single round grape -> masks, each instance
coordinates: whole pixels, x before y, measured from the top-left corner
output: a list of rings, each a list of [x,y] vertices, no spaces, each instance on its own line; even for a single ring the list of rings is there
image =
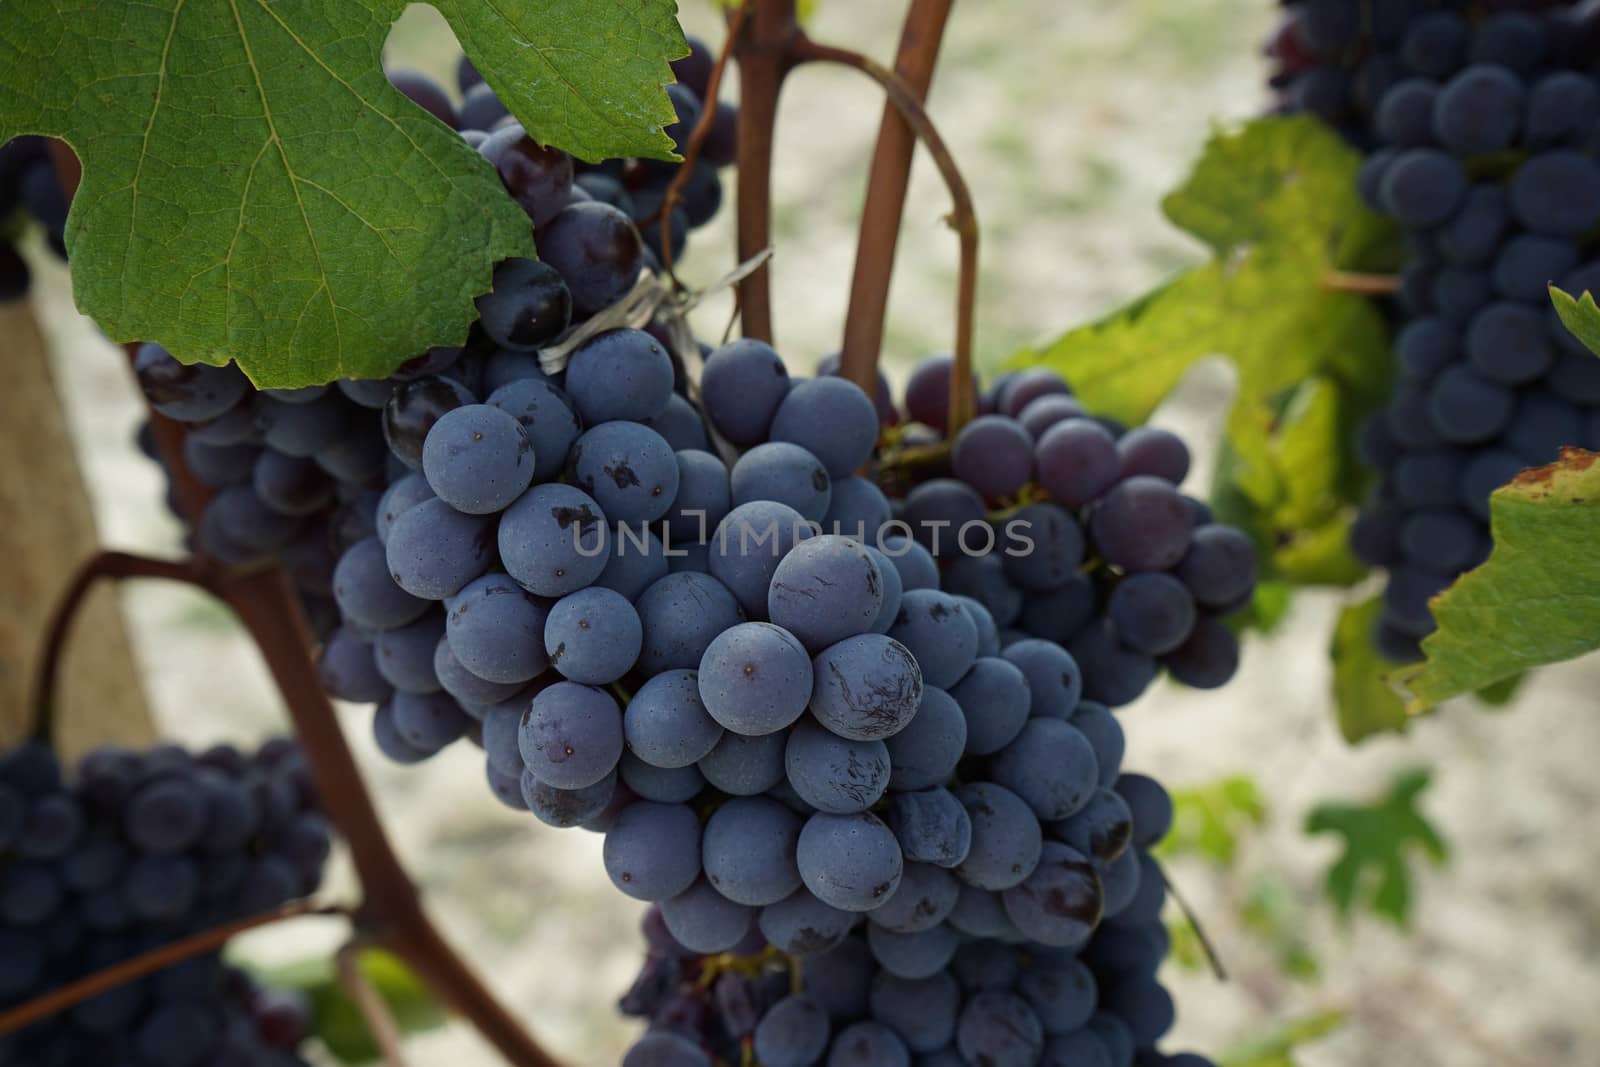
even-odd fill
[[[899,611],[888,635],[907,648],[921,665],[923,684],[945,687],[951,687],[965,674],[977,657],[977,626],[959,602],[950,595],[932,589],[917,589],[903,594]]]
[[[426,614],[407,626],[380,632],[374,636],[373,649],[377,668],[391,687],[417,693],[439,692],[441,685],[433,666],[435,648],[444,637],[445,617],[441,610]]]
[[[856,922],[856,915],[824,903],[803,886],[782,900],[762,908],[758,919],[760,931],[770,944],[786,954],[805,957],[814,956],[830,951],[843,943]]]
[[[801,819],[778,802],[761,796],[733,797],[716,810],[705,824],[701,852],[707,878],[720,893],[738,903],[754,906],[770,905],[784,899],[801,886],[801,876],[796,864],[796,849],[801,837]]]
[[[951,461],[955,476],[973,487],[986,499],[995,500],[1012,495],[1032,478],[1034,442],[1027,430],[1011,418],[998,415],[984,415],[966,424],[956,436]]]
[[[1187,549],[1194,517],[1183,497],[1169,484],[1159,479],[1141,475],[1124,480],[1108,493],[1091,515],[1089,529],[1094,542],[1104,560],[1129,572],[1164,570],[1178,563]]]
[[[650,1030],[629,1048],[622,1061],[622,1067],[712,1067],[713,1061],[697,1044],[682,1034],[667,1030]]]
[[[543,631],[551,604],[531,595],[507,575],[489,574],[465,586],[452,601],[446,619],[446,634],[453,654],[468,671],[489,681],[510,684],[526,683],[545,669],[549,662],[544,650]]]
[[[434,496],[404,511],[390,528],[385,544],[385,557],[392,580],[407,593],[428,600],[443,600],[457,594],[464,586],[495,565],[495,529],[492,516],[465,514]]]
[[[1088,803],[1098,785],[1099,773],[1093,747],[1088,738],[1067,722],[1057,719],[1037,718],[1029,721],[1014,740],[992,759],[989,771],[994,781],[1014,793],[1028,804],[1041,821],[1054,821],[1068,817]]]
[[[813,671],[809,656],[792,634],[776,625],[758,622],[735,625],[713,638],[698,665],[699,693],[710,716],[726,729],[749,736],[758,736],[785,729],[803,713],[812,693]]]
[[[141,389],[155,410],[170,418],[186,422],[197,422],[219,417],[233,407],[251,390],[250,382],[235,365],[183,364],[154,341],[140,345],[135,357],[134,368]]]
[[[701,376],[701,398],[707,416],[722,436],[738,447],[749,447],[765,441],[775,413],[789,391],[790,380],[781,358],[771,347],[759,341],[744,339],[722,346],[708,356]]]
[[[883,581],[877,565],[861,542],[829,533],[800,542],[777,564],[768,593],[767,617],[798,639],[813,654],[839,641],[868,631],[879,615],[883,602]]]
[[[965,807],[972,822],[972,844],[967,856],[955,869],[957,876],[967,883],[983,889],[1002,890],[1021,883],[1037,866],[1042,846],[1042,835],[1038,819],[1025,801],[1010,790],[993,783],[976,782],[963,785],[954,794]]]
[[[462,406],[476,403],[476,398],[465,387],[450,378],[430,376],[403,383],[396,388],[384,407],[382,421],[384,438],[394,456],[412,470],[422,470],[422,456],[426,437],[433,426],[445,413]]]
[[[909,725],[886,740],[891,769],[890,786],[897,790],[919,790],[948,782],[964,752],[968,733],[967,720],[960,705],[944,690],[925,685],[918,710]]]
[[[703,450],[680,450],[675,453],[678,470],[678,489],[665,520],[672,540],[681,543],[706,543],[731,508],[731,494],[728,470],[719,457]]]
[[[575,487],[554,483],[533,486],[504,511],[497,531],[501,560],[508,573],[521,585],[540,596],[562,596],[593,583],[609,561],[607,517],[593,498]]]
[[[879,424],[876,407],[857,385],[842,378],[825,376],[796,382],[779,403],[772,419],[768,436],[771,441],[791,443],[804,449],[819,460],[833,479],[845,478],[869,460],[877,440]]]
[[[1002,658],[986,657],[975,660],[971,669],[949,692],[965,717],[965,752],[970,755],[991,755],[1010,743],[1028,719],[1032,699],[1025,674],[1018,665]]]
[[[410,747],[420,752],[437,752],[464,735],[471,722],[451,696],[440,692],[423,694],[397,691],[390,701],[390,712],[395,731]]]
[[[713,640],[724,631],[743,621],[742,613],[732,594],[712,576],[695,572],[670,573],[651,585],[635,602],[644,634],[639,663],[640,669],[651,675],[674,669],[697,669]]]
[[[534,456],[529,438],[517,419],[500,408],[485,404],[471,404],[448,411],[429,430],[423,446],[423,472],[436,496],[458,511],[478,516],[503,510],[527,488],[533,478]]]
[[[604,866],[613,883],[624,894],[640,900],[662,901],[687,891],[700,875],[700,821],[693,810],[685,805],[639,801],[622,809],[605,835],[603,850]]]
[[[1033,1067],[1044,1050],[1044,1033],[1039,1019],[1025,1000],[1011,992],[983,991],[967,1000],[959,1017],[956,1039],[957,1047],[968,1063],[1000,1067]]]
[[[727,731],[697,765],[709,784],[722,792],[737,796],[755,796],[776,788],[785,778],[785,752],[787,735],[781,731],[757,737],[750,737]]]
[[[563,789],[542,781],[526,768],[521,773],[520,785],[523,798],[529,811],[544,824],[557,828],[568,828],[588,824],[603,814],[611,803],[616,793],[616,772],[609,773],[591,785],[575,789]]]
[[[1115,439],[1102,426],[1089,419],[1074,419],[1059,423],[1046,431],[1035,446],[1035,465],[1040,486],[1057,502],[1069,508],[1081,507],[1100,497],[1119,480],[1122,462]]]
[[[765,1067],[808,1067],[821,1059],[828,1046],[830,1023],[826,1012],[812,997],[794,994],[777,1001],[767,1011],[754,1031],[753,1048],[758,1061]]]
[[[1165,573],[1131,574],[1116,586],[1108,600],[1107,609],[1122,641],[1136,650],[1153,655],[1160,655],[1174,650],[1186,640],[1194,628],[1197,615],[1194,599],[1183,582]]]
[[[808,719],[800,721],[789,733],[786,748],[786,776],[803,801],[820,811],[836,814],[848,814],[867,810],[881,798],[890,781],[890,756],[882,741],[854,741],[842,738]]]
[[[566,329],[572,317],[573,297],[561,273],[552,264],[523,258],[510,258],[495,265],[491,291],[477,297],[475,302],[481,327],[494,343],[512,352],[532,352],[553,341]]]
[[[899,977],[912,979],[927,978],[942,971],[953,956],[961,938],[959,933],[949,926],[939,925],[915,932],[896,932],[870,921],[867,927],[867,940],[875,958],[886,971]]]
[[[982,530],[987,537],[990,531],[984,501],[975,490],[963,482],[952,478],[936,478],[917,485],[905,498],[901,518],[911,529],[913,537],[936,557],[948,557],[961,553],[964,541],[963,535],[970,537],[972,528]]]
[[[1423,229],[1438,225],[1453,215],[1467,191],[1467,177],[1461,166],[1455,159],[1433,148],[1415,148],[1402,153],[1387,170],[1381,183],[1379,196],[1385,210],[1405,227]]]
[[[1231,679],[1238,667],[1239,655],[1239,641],[1224,624],[1214,618],[1202,617],[1197,621],[1191,634],[1182,645],[1163,657],[1162,662],[1176,680],[1192,687],[1206,689],[1219,687]]]
[[[871,911],[896,891],[901,879],[903,862],[901,850],[893,832],[876,816],[868,812],[833,814],[820,812],[809,817],[799,835],[795,859],[806,888],[824,902],[850,912]]]
[[[646,421],[663,414],[673,393],[673,366],[667,351],[649,334],[635,329],[618,329],[605,332],[587,342],[573,353],[567,369],[563,387],[588,426],[616,420]]]
[[[901,845],[906,859],[946,867],[955,867],[966,858],[971,846],[972,824],[966,806],[944,787],[911,792],[896,792],[884,816]]]
[[[831,482],[829,474],[818,458],[800,446],[785,442],[771,442],[751,448],[733,466],[730,477],[732,500],[736,507],[756,501],[773,501],[790,506],[809,522],[821,522],[831,502]]]
[[[1458,156],[1482,155],[1502,150],[1510,145],[1521,124],[1525,91],[1523,84],[1512,72],[1493,64],[1476,64],[1459,72],[1445,84],[1436,99],[1432,121],[1433,133],[1443,147]],[[1407,226],[1414,224],[1402,218]]]
[[[937,865],[907,861],[904,865],[900,886],[890,898],[871,913],[871,924],[889,931],[907,933],[926,931],[939,926],[954,908],[960,892],[960,884],[948,870]]]
[[[1182,483],[1190,468],[1190,453],[1181,438],[1169,431],[1153,427],[1140,427],[1132,430],[1117,441],[1117,450],[1121,460],[1120,477],[1126,478],[1136,475],[1147,475],[1178,485]]]
[[[1189,549],[1174,572],[1199,604],[1214,608],[1236,603],[1254,588],[1256,577],[1255,547],[1243,532],[1233,527],[1222,525],[1209,525],[1194,531]]]
[[[1579,151],[1563,149],[1534,155],[1517,170],[1510,183],[1510,202],[1513,215],[1527,228],[1536,233],[1560,237],[1577,237],[1600,223],[1600,164]]]
[[[538,246],[541,259],[560,273],[571,293],[574,310],[580,316],[591,316],[624,298],[633,286],[642,267],[642,241],[629,216],[611,205],[592,201],[569,203],[538,229]]]
[[[697,672],[682,669],[663,672],[650,679],[636,691],[624,712],[624,736],[629,749],[642,759],[657,767],[670,768],[690,766],[709,754],[723,735],[723,727],[711,717],[700,697]]]
[[[693,765],[675,768],[660,768],[647,763],[629,751],[624,751],[619,763],[619,773],[622,783],[640,799],[670,804],[688,803],[701,792],[706,783],[703,774]]]
[[[661,518],[671,508],[678,491],[679,471],[675,454],[659,434],[633,421],[612,421],[595,426],[584,433],[574,445],[570,459],[574,481],[597,501],[608,517],[622,523],[646,523]]]
[[[1061,948],[1077,948],[1085,944],[1100,921],[1105,901],[1099,877],[1093,864],[1088,857],[1065,845],[1050,841],[1044,843],[1038,865],[1025,881],[1003,893],[1006,912],[1030,940]]]
[[[879,740],[895,735],[910,722],[922,700],[923,678],[916,657],[900,642],[875,633],[850,637],[824,650],[813,660],[814,686],[808,707],[820,723],[840,736],[855,740]]]
[[[755,913],[752,908],[729,900],[716,890],[705,878],[700,877],[684,892],[660,902],[660,913],[672,938],[685,948],[697,953],[713,954],[732,950],[749,933]]]
[[[526,766],[541,782],[563,789],[580,789],[600,781],[614,769],[623,749],[622,717],[613,697],[604,690],[562,681],[543,690],[534,697],[521,725],[520,746]]]
[[[568,680],[591,685],[606,685],[619,679],[633,667],[642,646],[642,628],[637,612],[627,599],[609,589],[590,587],[568,595],[555,603],[547,617],[544,630],[544,644],[552,665]]]

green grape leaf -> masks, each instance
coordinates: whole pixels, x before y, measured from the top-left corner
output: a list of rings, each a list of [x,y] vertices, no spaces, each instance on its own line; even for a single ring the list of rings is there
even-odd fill
[[[1303,1046],[1315,1042],[1340,1029],[1346,1022],[1345,1013],[1338,1011],[1327,1011],[1283,1024],[1267,1035],[1245,1043],[1225,1053],[1218,1061],[1220,1067],[1296,1067],[1295,1053]]]
[[[1592,352],[1600,354],[1600,308],[1591,292],[1583,291],[1578,298],[1551,284],[1549,291],[1552,302],[1559,317],[1568,330]]]
[[[1344,454],[1354,428],[1347,416],[1348,398],[1344,390],[1327,378],[1312,377],[1296,385],[1270,406],[1241,397],[1230,412],[1227,436],[1216,468],[1214,498],[1228,501],[1226,520],[1251,533],[1269,572],[1294,583],[1347,585],[1359,580],[1366,571],[1349,550],[1348,529],[1355,510],[1350,503],[1364,478],[1353,458]]]
[[[1311,810],[1305,825],[1309,834],[1332,834],[1342,839],[1342,853],[1325,874],[1325,891],[1342,919],[1348,920],[1354,909],[1361,905],[1403,927],[1409,920],[1412,901],[1412,887],[1408,856],[1416,848],[1438,865],[1448,858],[1447,844],[1416,806],[1418,797],[1432,779],[1428,770],[1411,770],[1396,776],[1387,795],[1369,805],[1324,803]]]
[[[22,132],[60,136],[78,153],[84,175],[66,228],[76,303],[115,341],[158,340],[183,361],[222,364],[232,359],[261,387],[295,387],[347,376],[380,377],[430,346],[463,341],[496,260],[534,253],[528,221],[477,151],[390,86],[380,65],[383,42],[404,0],[356,0],[332,5],[304,0],[159,0],[133,5],[74,0],[7,0],[0,37],[0,141]],[[669,59],[686,51],[671,0],[547,0],[507,6],[475,0],[445,0],[439,6],[507,104],[536,137],[586,156],[669,153],[661,127],[673,114],[662,87],[671,80]]]
[[[1231,866],[1237,850],[1241,831],[1263,826],[1267,818],[1266,806],[1255,781],[1239,774],[1200,786],[1172,791],[1174,814],[1172,829],[1155,850],[1163,859],[1185,854],[1199,855],[1221,866]]]
[[[1299,584],[1349,584],[1366,572],[1348,553],[1344,535],[1367,478],[1349,445],[1356,421],[1382,404],[1391,385],[1386,323],[1371,299],[1328,284],[1343,269],[1388,267],[1394,228],[1364,206],[1355,188],[1360,157],[1318,120],[1302,117],[1257,119],[1238,130],[1215,133],[1189,179],[1163,202],[1167,217],[1204,243],[1213,257],[1097,322],[1070,330],[1042,348],[1018,353],[1011,365],[1046,364],[1066,376],[1089,408],[1131,423],[1143,423],[1195,362],[1218,353],[1232,359],[1240,386],[1228,424],[1225,452],[1212,496],[1263,548],[1268,571]]]
[[[357,1006],[337,977],[332,960],[321,956],[265,971],[260,977],[274,988],[298,990],[308,998],[312,1008],[313,1032],[340,1063],[355,1065],[374,1062],[382,1057]],[[366,978],[382,997],[403,1034],[410,1034],[435,1029],[446,1023],[446,1013],[419,978],[396,957],[382,950],[368,949],[359,954],[359,967]]]
[[[1373,630],[1384,609],[1381,596],[1374,596],[1364,601],[1346,606],[1340,613],[1335,625],[1330,648],[1333,670],[1333,692],[1339,728],[1345,739],[1352,744],[1383,732],[1403,732],[1410,723],[1405,701],[1387,679],[1401,666],[1384,658],[1374,645]]]
[[[1490,558],[1431,601],[1438,629],[1423,641],[1424,663],[1403,673],[1400,678],[1412,695],[1410,711],[1418,712],[1454,696],[1482,690],[1533,667],[1574,657],[1600,646],[1600,558],[1595,551],[1600,535],[1600,454],[1568,447],[1556,463],[1525,471],[1490,496],[1492,551]]]

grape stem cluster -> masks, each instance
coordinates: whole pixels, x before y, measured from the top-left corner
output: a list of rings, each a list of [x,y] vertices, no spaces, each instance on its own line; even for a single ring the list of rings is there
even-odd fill
[[[754,17],[735,50],[741,73],[738,239],[739,257],[745,261],[770,244],[770,175],[773,127],[781,82],[795,66],[811,61],[855,68],[877,83],[887,97],[886,112],[872,162],[839,373],[874,396],[889,284],[914,142],[919,139],[928,150],[954,203],[947,222],[958,234],[960,249],[957,289],[954,355],[957,371],[951,378],[949,425],[952,433],[972,417],[977,405],[971,377],[979,231],[971,193],[952,154],[923,105],[950,6],[949,0],[923,0],[911,6],[903,32],[896,68],[892,70],[859,53],[813,41],[799,28],[794,0],[753,0]],[[773,342],[769,271],[764,266],[740,283],[740,303],[745,337]],[[743,5],[734,17],[743,19]]]
[[[26,1025],[116,985],[217,945],[245,929],[311,913],[352,916],[362,941],[380,945],[402,958],[446,1005],[470,1021],[507,1061],[525,1067],[556,1067],[557,1062],[498,1000],[434,927],[383,829],[311,659],[309,634],[292,586],[280,567],[226,571],[202,555],[187,561],[165,561],[106,551],[89,560],[69,586],[51,623],[34,688],[39,731],[50,732],[54,682],[71,622],[87,593],[99,580],[150,577],[189,582],[214,594],[232,609],[264,655],[312,768],[326,813],[349,846],[362,885],[369,890],[357,912],[304,903],[206,932],[91,975],[0,1017],[0,1032]],[[895,71],[851,51],[811,42],[799,29],[794,0],[752,0],[730,13],[729,39],[712,77],[717,85],[730,49],[740,64],[738,251],[741,263],[763,256],[770,243],[771,161],[778,91],[787,72],[802,62],[828,62],[856,68],[878,83],[889,98],[872,164],[851,299],[842,373],[873,393],[888,287],[914,141],[927,145],[955,203],[948,221],[960,237],[961,256],[957,298],[956,373],[951,375],[951,428],[969,419],[975,407],[970,376],[978,232],[971,196],[951,153],[922,107],[950,6],[949,0],[914,0],[906,20]],[[151,411],[154,434],[186,520],[197,529],[211,493],[183,461],[183,425]],[[745,336],[770,340],[772,333],[770,278],[765,262],[739,282],[738,299]],[[368,1004],[363,1013],[390,1065],[401,1064],[393,1021],[381,1007]],[[65,144],[51,147],[64,189],[70,197],[82,176],[78,159]],[[704,140],[714,115],[708,106],[685,149],[691,161]],[[680,191],[681,177],[665,194],[662,216]],[[357,980],[350,989],[360,1005],[366,985]],[[355,961],[342,950],[343,976]]]

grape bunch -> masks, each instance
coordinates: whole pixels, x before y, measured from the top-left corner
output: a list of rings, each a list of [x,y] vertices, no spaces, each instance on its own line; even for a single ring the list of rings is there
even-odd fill
[[[319,812],[304,759],[292,743],[274,740],[250,756],[224,745],[195,755],[170,745],[138,753],[107,747],[84,756],[70,780],[50,749],[29,743],[0,754],[0,1012],[149,950],[308,895],[318,887],[330,847],[330,828]],[[212,951],[122,985],[0,1039],[0,1062],[55,1067],[118,1063],[136,1067],[202,1067],[244,1064],[291,1067],[304,1064],[296,1050],[307,1029],[307,1008],[292,995],[261,987]]]
[[[1254,547],[1242,530],[1215,522],[1207,505],[1177,489],[1190,468],[1189,450],[1177,435],[1150,426],[1129,430],[1113,420],[1092,417],[1059,376],[1045,368],[1000,376],[980,398],[978,416],[954,435],[945,468],[922,467],[924,477],[893,499],[897,520],[942,563],[945,590],[978,601],[999,626],[1002,646],[1032,636],[1065,645],[1083,669],[1085,697],[1115,707],[1141,696],[1162,667],[1183,684],[1208,689],[1223,685],[1237,669],[1239,647],[1224,618],[1249,604],[1256,580]],[[944,438],[951,362],[946,356],[924,360],[909,378],[905,396],[910,446],[924,449]]]
[[[1159,917],[1165,889],[1158,865],[1143,851],[1164,835],[1171,818],[1170,802],[1158,783],[1129,773],[1117,778],[1118,815],[1100,824],[1093,849],[1137,856],[1142,877],[1127,898],[1106,899],[1104,916],[1075,945],[1040,943],[997,928],[992,915],[954,904],[961,932],[935,960],[883,949],[894,933],[875,915],[798,926],[782,914],[728,928],[736,942],[712,954],[684,943],[667,904],[651,908],[643,921],[648,954],[640,974],[621,1002],[623,1013],[648,1020],[648,1028],[623,1060],[624,1067],[694,1067],[753,1062],[766,1067],[871,1067],[1010,1064],[1055,1067],[1204,1067],[1209,1061],[1195,1054],[1164,1055],[1153,1048],[1174,1021],[1174,1003],[1155,977],[1170,942]],[[915,928],[948,904],[923,894],[902,909],[898,922]],[[1056,896],[1074,902],[1070,873]],[[1072,869],[1052,854],[1040,865]]]
[[[1405,230],[1408,254],[1393,309],[1396,380],[1386,409],[1363,428],[1360,452],[1380,474],[1378,488],[1352,528],[1352,548],[1363,562],[1389,570],[1383,612],[1373,637],[1381,653],[1399,662],[1421,658],[1419,642],[1436,627],[1428,601],[1490,553],[1489,494],[1524,469],[1556,461],[1563,446],[1600,447],[1600,364],[1556,317],[1546,293],[1549,282],[1574,292],[1600,288],[1600,262],[1593,238],[1600,216],[1600,80],[1594,74],[1596,11],[1569,4],[1499,5],[1507,10],[1478,12],[1460,4],[1390,5],[1392,16],[1368,26],[1355,17],[1358,5],[1308,2],[1292,6],[1276,52],[1295,105],[1337,122],[1367,154],[1359,182],[1365,200]],[[1351,92],[1332,113],[1320,87],[1337,81]]]
[[[48,246],[62,259],[66,258],[64,231],[68,205],[55,171],[45,137],[21,136],[0,144],[0,302],[18,299],[26,293],[31,279],[29,268],[13,242],[19,231],[10,225],[12,217],[24,217],[42,227]]]
[[[635,224],[653,266],[665,259],[661,211],[666,190],[679,172],[681,163],[643,159],[610,159],[595,163],[576,161],[554,149],[531,146],[504,106],[467,57],[459,58],[456,83],[463,98],[457,108],[439,84],[413,71],[391,71],[390,80],[400,91],[472,142],[496,166],[509,190],[529,210],[536,227],[546,225],[562,205],[551,194],[558,191],[570,202],[591,202],[614,208]],[[719,103],[707,136],[666,222],[672,261],[682,258],[690,231],[709,222],[721,206],[723,192],[719,168],[735,162],[737,108]],[[691,54],[671,64],[676,81],[665,89],[677,117],[665,130],[680,155],[688,148],[689,136],[703,114],[714,63],[705,43],[690,37]],[[550,258],[541,243],[541,258]],[[514,127],[516,135],[503,132]]]
[[[342,552],[377,532],[375,521],[383,491],[418,466],[420,457],[390,451],[385,437],[425,434],[432,421],[470,396],[484,400],[502,384],[539,376],[536,350],[626,295],[643,269],[659,267],[651,244],[660,227],[646,225],[678,164],[613,160],[590,168],[529,139],[462,59],[464,103],[458,111],[441,87],[413,71],[392,73],[396,88],[479,147],[531,221],[541,259],[505,261],[495,272],[494,291],[480,300],[481,319],[465,346],[433,348],[402,365],[386,380],[351,380],[294,390],[256,390],[236,367],[184,366],[155,344],[142,345],[135,365],[140,384],[156,411],[187,424],[183,458],[190,472],[214,493],[194,538],[210,556],[234,565],[270,558],[287,566],[318,638],[329,638],[340,616],[332,601],[333,567]],[[731,126],[720,120],[703,162],[696,164],[677,214],[696,226],[709,219],[721,201],[717,164],[731,162]],[[697,116],[711,65],[704,45],[693,41],[694,52],[674,66],[681,80],[670,92],[684,119],[670,131],[682,142]],[[686,385],[682,360],[670,354],[675,386]],[[667,330],[654,322],[649,329],[664,342]],[[140,443],[154,458],[154,445],[146,432]]]

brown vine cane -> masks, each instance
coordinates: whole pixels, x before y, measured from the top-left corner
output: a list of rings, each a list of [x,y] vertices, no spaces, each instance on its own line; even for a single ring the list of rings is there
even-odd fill
[[[402,959],[443,1003],[468,1020],[501,1055],[516,1067],[558,1067],[558,1061],[537,1042],[439,933],[424,909],[419,894],[390,843],[326,694],[322,691],[311,649],[312,639],[293,588],[281,566],[233,572],[215,590],[247,628],[266,661],[287,707],[295,732],[312,771],[326,815],[350,849],[364,898],[359,913],[364,934]],[[150,411],[161,460],[177,486],[180,506],[191,529],[197,529],[210,493],[189,471],[183,457],[184,427]],[[80,161],[67,146],[57,141],[51,146],[64,193],[70,200],[81,177]],[[128,345],[130,362],[136,346]]]
[[[738,250],[741,262],[770,244],[770,208],[771,126],[782,81],[797,64],[808,62],[834,63],[856,69],[875,81],[888,97],[886,108],[927,147],[954,201],[948,221],[960,239],[953,371],[951,382],[949,430],[952,434],[973,415],[977,403],[971,375],[977,278],[978,228],[971,193],[954,158],[921,103],[936,59],[949,6],[947,0],[915,0],[908,12],[897,62],[906,73],[891,70],[860,53],[814,42],[799,29],[792,0],[754,0],[754,21],[734,51],[741,71]],[[840,373],[874,397],[884,314],[908,176],[910,147],[887,120],[875,152],[857,252],[850,308]],[[740,284],[740,300],[745,336],[773,343],[770,274],[765,266]],[[766,129],[759,142],[746,143],[747,125]]]

